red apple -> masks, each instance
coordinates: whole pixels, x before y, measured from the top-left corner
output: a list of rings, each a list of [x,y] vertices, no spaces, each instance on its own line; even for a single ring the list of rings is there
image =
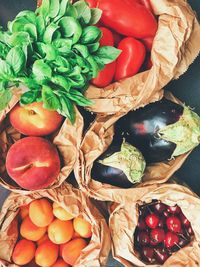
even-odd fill
[[[10,122],[14,128],[24,135],[35,136],[42,136],[51,134],[59,128],[62,122],[63,117],[55,111],[48,110],[44,108],[42,102],[34,102],[34,103],[23,106],[21,106],[18,104],[11,110],[10,115]]]
[[[58,153],[55,146],[47,140],[43,138],[39,137],[26,137],[21,139],[11,146],[8,152],[6,159],[6,168],[9,175],[18,185],[25,189],[32,190],[42,189],[47,187],[54,183],[59,174],[60,170],[60,161]]]

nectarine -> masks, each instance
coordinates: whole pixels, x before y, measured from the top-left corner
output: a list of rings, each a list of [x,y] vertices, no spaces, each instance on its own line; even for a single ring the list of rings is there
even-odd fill
[[[12,125],[16,130],[25,135],[32,136],[41,136],[48,135],[55,131],[60,127],[63,117],[55,111],[48,110],[44,108],[43,107],[43,103],[41,102],[35,102],[30,104],[22,106],[21,107],[18,103],[10,112],[10,121]]]
[[[54,216],[61,220],[71,220],[74,216],[68,212],[58,204],[55,201],[53,204],[53,212]]]
[[[49,236],[48,238],[48,234],[46,234],[40,238],[37,242],[37,244],[38,246],[42,244],[44,242],[49,240],[50,242]]]
[[[7,154],[6,161],[6,168],[9,175],[14,181],[24,189],[33,190],[42,189],[47,187],[51,185],[55,181],[59,174],[60,170],[60,161],[58,153],[55,146],[47,140],[43,138],[39,137],[27,137],[17,141],[17,142],[12,145]]]
[[[41,199],[37,199],[33,201],[30,203],[29,212],[29,216],[31,220],[36,226],[43,227],[48,226],[52,221],[54,217],[53,214],[53,210],[52,205],[47,199],[43,198]]]
[[[40,244],[36,250],[35,255],[35,261],[39,266],[46,267],[53,265],[56,261],[58,257],[59,248],[58,245],[55,244],[50,241],[46,241],[41,244],[41,246]]]
[[[62,250],[62,256],[65,262],[73,266],[80,255],[82,250],[87,246],[87,242],[82,238],[77,238],[72,240],[66,244],[65,245]]]
[[[21,219],[25,219],[24,218],[29,215],[29,204],[27,205],[20,206],[19,215]]]
[[[34,243],[35,242],[29,241],[31,240],[21,239],[16,245],[13,252],[12,257],[14,263],[18,265],[24,265],[30,262],[34,258],[36,247]]]
[[[48,227],[48,234],[49,238],[53,243],[58,244],[62,244],[68,242],[72,238],[74,230],[73,227],[72,221],[68,220],[69,221],[62,221],[58,219],[55,219]]]
[[[37,241],[44,235],[46,231],[46,227],[39,227],[32,223],[32,222],[28,216],[22,221],[22,223],[20,227],[20,232],[21,236],[29,240],[33,241]]]
[[[78,217],[73,220],[73,222],[74,230],[82,237],[86,238],[90,238],[92,235],[92,229],[91,224],[84,219],[80,217]]]
[[[63,259],[59,258],[51,267],[70,267],[70,265],[66,263]]]

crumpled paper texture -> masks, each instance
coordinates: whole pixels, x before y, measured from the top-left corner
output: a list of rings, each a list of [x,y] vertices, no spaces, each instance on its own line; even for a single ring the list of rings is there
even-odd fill
[[[104,88],[98,88],[94,86],[90,86],[85,95],[96,103],[92,106],[88,110],[106,115],[127,112],[130,110],[135,109],[157,100],[162,97],[163,93],[162,88],[173,79],[176,79],[185,72],[197,56],[200,50],[200,26],[194,12],[189,5],[186,0],[150,0],[154,13],[158,18],[158,29],[153,44],[151,55],[153,66],[150,70],[140,73],[132,77],[124,79],[119,82],[116,82]]]
[[[127,189],[124,189],[107,184],[96,181],[92,179],[91,174],[91,170],[94,162],[108,147],[112,143],[114,129],[113,126],[116,121],[123,115],[118,113],[114,115],[97,115],[96,119],[86,133],[84,137],[81,145],[81,149],[79,155],[79,161],[75,164],[80,165],[75,168],[75,172],[76,178],[82,190],[86,191],[90,196],[100,200],[119,202],[120,203],[119,197],[118,197],[121,193],[126,194]],[[132,187],[136,188],[143,187],[157,183],[164,183],[179,169],[191,152],[189,152],[165,162],[151,164],[146,167],[141,183]],[[169,92],[165,92],[165,97],[170,100],[177,103],[183,104]]]
[[[63,123],[58,131],[50,136],[50,139],[57,148],[60,156],[61,162],[61,168],[60,173],[56,180],[50,187],[55,188],[61,185],[66,179],[69,175],[73,169],[76,161],[78,157],[78,153],[81,142],[83,129],[83,119],[77,108],[76,108],[76,122],[72,125],[68,119],[64,119]],[[12,191],[24,194],[30,193],[30,191],[25,190],[20,187],[10,178],[6,172],[5,165],[6,156],[9,149],[11,145],[23,136],[13,128],[9,122],[9,111],[18,103],[20,92],[18,95],[14,95],[8,107],[0,113],[0,185]]]
[[[35,192],[28,195],[23,195],[12,192],[3,205],[0,215],[0,266],[4,267],[13,265],[11,261],[12,252],[18,237],[18,229],[17,215],[19,210],[19,206],[30,203],[32,200],[42,198],[47,198],[60,204],[65,209],[75,217],[81,215],[92,224],[92,229],[93,233],[90,242],[86,248],[82,251],[81,255],[75,263],[74,267],[98,267],[105,266],[110,249],[110,235],[107,223],[104,218],[86,195],[79,190],[72,188],[72,186],[64,182],[59,188],[51,189],[41,192]]]
[[[132,189],[128,189],[125,194],[119,196],[121,204],[115,204],[110,207],[112,207],[109,221],[109,225],[112,238],[112,249],[113,257],[120,262],[126,267],[140,267],[144,266],[155,267],[200,267],[200,229],[199,225],[200,211],[200,198],[189,189],[181,185],[173,184],[164,184],[160,185],[148,186],[144,188]],[[134,241],[133,236],[138,220],[138,213],[136,205],[143,202],[150,203],[152,199],[156,199],[168,205],[173,206],[176,204],[181,208],[184,214],[189,220],[194,231],[195,237],[192,242],[169,257],[163,265],[147,265],[138,258],[134,249]]]

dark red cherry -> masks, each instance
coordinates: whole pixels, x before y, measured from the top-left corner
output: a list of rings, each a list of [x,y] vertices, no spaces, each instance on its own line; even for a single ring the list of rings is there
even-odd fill
[[[166,248],[170,249],[171,248],[177,244],[178,244],[179,240],[179,239],[178,235],[172,232],[167,232],[165,236],[164,243]]]
[[[172,215],[166,210],[163,212],[164,217],[166,217],[166,218]]]
[[[149,235],[146,231],[142,231],[138,233],[136,240],[139,244],[145,246],[143,245],[148,245],[150,241],[150,239]]]
[[[159,221],[159,217],[155,214],[150,214],[146,216],[145,220],[146,224],[149,228],[154,229],[158,226]]]
[[[167,204],[166,206],[164,203],[156,203],[153,207],[154,211],[158,212],[159,214],[163,213],[163,210],[164,212],[167,208]]]
[[[190,225],[190,222],[185,216],[182,212],[179,216],[180,216],[180,219],[183,225],[187,227],[191,226]]]
[[[155,259],[156,259],[158,263],[163,264],[169,257],[170,256],[168,252],[165,248],[154,248]]]
[[[139,219],[137,227],[139,228],[137,229],[144,230],[147,228],[147,224],[146,226],[144,219]]]
[[[181,212],[181,210],[179,206],[175,205],[176,206],[168,206],[167,210],[168,212],[173,214],[177,214]]]
[[[153,263],[155,261],[154,256],[154,252],[153,248],[149,247],[143,247],[141,251],[141,255],[143,260],[149,263]]]
[[[167,220],[163,217],[161,217],[158,224],[158,228],[164,228],[166,221]]]
[[[177,218],[179,217],[173,216],[171,216],[166,219],[166,223],[168,230],[172,231],[173,232],[177,233],[181,232],[181,221]]]
[[[154,243],[158,244],[164,241],[165,237],[165,233],[163,229],[159,228],[155,228],[157,229],[152,229],[150,233],[150,238],[153,242]]]

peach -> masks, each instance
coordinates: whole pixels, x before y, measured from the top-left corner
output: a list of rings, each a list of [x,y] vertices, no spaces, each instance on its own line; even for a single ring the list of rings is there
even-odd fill
[[[33,224],[29,217],[26,217],[22,222],[22,223],[20,227],[20,232],[21,236],[29,240],[33,241],[37,241],[42,238],[46,231],[46,227],[39,227]]]
[[[55,181],[59,174],[60,170],[60,161],[58,153],[55,146],[47,140],[43,138],[39,137],[26,137],[19,140],[11,146],[7,154],[6,161],[6,168],[9,175],[18,185],[25,189],[32,190],[42,189],[47,187],[51,185]]]
[[[48,226],[52,221],[54,217],[53,214],[53,209],[51,204],[47,199],[43,198],[41,199],[37,199],[33,201],[30,203],[29,212],[29,216],[31,220],[36,226],[43,227]]]
[[[62,244],[68,242],[72,238],[74,231],[72,221],[62,221],[58,219],[55,219],[48,227],[48,234],[49,238],[53,243],[58,244]]]
[[[90,238],[92,235],[92,229],[91,224],[84,219],[80,217],[78,217],[73,220],[73,224],[75,232],[76,232],[82,237],[86,238]]]
[[[82,238],[76,238],[67,243],[63,248],[62,252],[62,256],[65,262],[71,265],[74,265],[76,261],[80,255],[82,250],[87,246],[87,242]]]
[[[29,240],[23,239],[18,242],[17,243],[14,249],[12,256],[13,262],[18,265],[24,265],[30,262],[34,257],[36,248],[35,244],[31,241]]]
[[[40,238],[37,242],[37,244],[38,246],[44,242],[49,240],[50,242],[49,236],[48,238],[48,234],[46,234]]]
[[[27,216],[29,215],[29,204],[27,205],[20,206],[19,213],[19,215],[22,220]]]
[[[66,263],[63,259],[62,260],[61,258],[57,260],[51,267],[70,267],[70,265]]]
[[[10,122],[15,129],[24,135],[33,136],[42,136],[51,134],[59,128],[62,122],[63,117],[55,111],[48,110],[43,107],[43,103],[41,102],[35,102],[30,104],[22,106],[18,104],[11,110],[10,115]]]
[[[35,255],[35,260],[36,264],[43,267],[47,267],[53,265],[56,261],[58,257],[59,247],[59,246],[55,244],[50,241],[46,241],[41,244],[40,244],[36,250]]]
[[[61,220],[65,221],[66,220],[70,220],[74,218],[74,216],[68,212],[57,203],[55,201],[53,204],[53,212],[54,216]]]

